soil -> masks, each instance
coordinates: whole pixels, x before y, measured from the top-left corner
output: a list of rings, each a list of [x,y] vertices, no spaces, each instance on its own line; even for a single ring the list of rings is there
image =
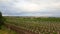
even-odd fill
[[[24,29],[22,29],[22,28],[12,24],[5,23],[5,25],[8,29],[13,30],[17,32],[17,34],[38,34],[31,31]]]

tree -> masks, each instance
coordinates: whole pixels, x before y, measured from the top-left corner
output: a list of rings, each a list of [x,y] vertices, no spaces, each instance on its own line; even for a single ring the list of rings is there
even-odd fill
[[[0,30],[1,28],[1,27],[4,23],[4,21],[1,11],[0,14]]]

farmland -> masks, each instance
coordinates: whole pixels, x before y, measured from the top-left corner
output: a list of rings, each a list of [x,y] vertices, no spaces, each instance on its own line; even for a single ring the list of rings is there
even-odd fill
[[[23,29],[31,31],[38,34],[60,34],[60,18],[50,17],[45,18],[47,17],[7,17],[9,16],[3,18],[7,19],[6,20],[5,24],[6,23],[8,23],[13,24],[22,28]]]

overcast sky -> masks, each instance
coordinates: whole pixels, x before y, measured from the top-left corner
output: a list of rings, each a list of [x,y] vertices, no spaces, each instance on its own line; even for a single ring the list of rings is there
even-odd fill
[[[3,14],[5,16],[51,16],[60,17],[60,0],[0,0],[0,10]]]

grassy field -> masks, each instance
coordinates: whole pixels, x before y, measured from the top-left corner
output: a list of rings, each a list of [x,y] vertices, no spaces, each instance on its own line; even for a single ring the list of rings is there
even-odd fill
[[[2,25],[2,29],[0,29],[0,34],[18,34],[14,31],[10,30],[3,26]]]
[[[22,27],[22,28],[36,33],[41,34],[60,34],[60,18],[48,17],[50,18],[38,17],[39,18],[35,17],[37,18],[33,17],[5,17],[6,19],[6,23],[15,24],[17,26]]]

